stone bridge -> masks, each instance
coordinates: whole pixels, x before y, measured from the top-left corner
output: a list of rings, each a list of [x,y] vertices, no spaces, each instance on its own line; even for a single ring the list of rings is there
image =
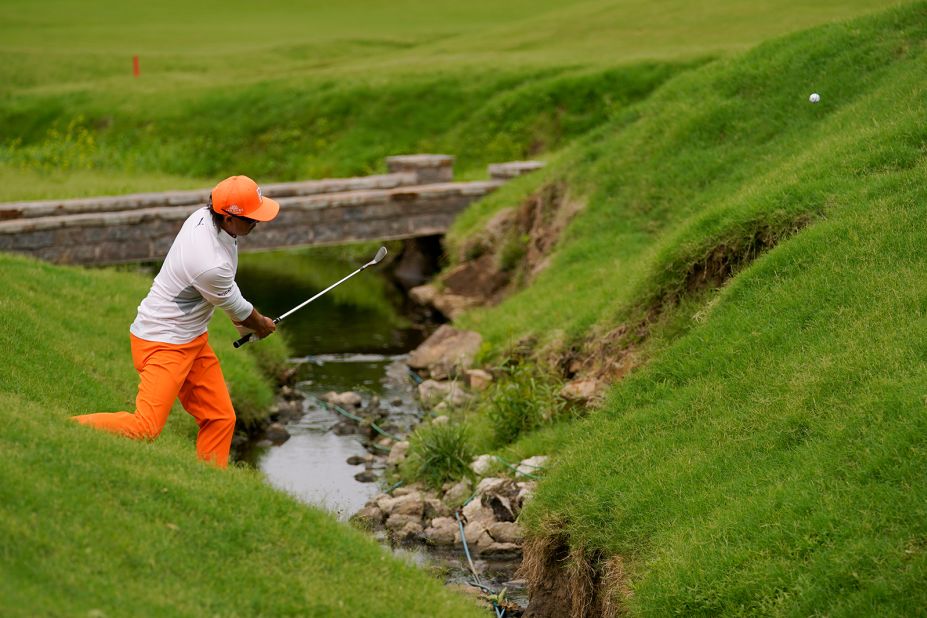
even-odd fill
[[[249,251],[372,240],[392,240],[444,234],[454,219],[467,205],[492,192],[508,180],[541,167],[540,162],[513,162],[489,165],[489,181],[453,182],[453,157],[446,155],[408,155],[387,158],[388,174],[373,176],[262,185],[263,193],[281,202],[281,212],[275,220],[261,225],[258,233],[241,239],[240,251]],[[163,259],[186,216],[206,203],[210,189],[67,200],[0,204],[0,251],[24,253],[56,263],[100,265]]]

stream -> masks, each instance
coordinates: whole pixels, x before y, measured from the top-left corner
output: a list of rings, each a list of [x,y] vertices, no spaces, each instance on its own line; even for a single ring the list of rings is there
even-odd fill
[[[402,297],[381,270],[370,269],[351,279],[289,317],[279,326],[289,342],[296,370],[294,387],[304,396],[300,418],[285,425],[291,437],[280,445],[257,442],[239,451],[239,458],[262,470],[270,484],[346,520],[370,498],[382,490],[377,483],[356,481],[355,475],[365,470],[365,466],[346,463],[351,456],[364,457],[368,452],[357,434],[340,435],[336,430],[343,417],[318,402],[327,392],[353,391],[361,395],[366,406],[375,398],[401,436],[407,434],[423,415],[404,361],[407,352],[423,341],[428,332],[428,325],[416,325],[402,314]],[[243,292],[265,315],[280,315],[356,269],[358,265],[337,258],[312,256],[314,252],[284,252],[241,255],[237,281]]]
[[[383,271],[371,269],[346,282],[294,314],[279,326],[286,335],[297,371],[294,386],[303,396],[299,418],[285,423],[291,437],[279,445],[259,440],[239,449],[238,458],[262,471],[269,484],[308,504],[327,510],[344,522],[371,498],[386,489],[381,482],[359,482],[354,476],[368,469],[380,478],[383,466],[382,459],[366,464],[349,465],[348,458],[370,458],[359,434],[337,431],[344,418],[320,402],[326,392],[354,391],[362,396],[364,408],[372,403],[386,414],[385,429],[401,436],[407,435],[424,415],[416,397],[415,384],[405,362],[408,354],[436,327],[414,317],[403,296]],[[358,263],[332,257],[320,257],[313,251],[241,255],[237,281],[244,295],[266,315],[280,315],[356,269]],[[461,551],[437,551],[421,546],[408,546],[392,550],[408,561],[442,576],[447,583],[466,583],[470,573]],[[480,562],[484,578],[500,585],[512,579],[516,565],[510,561]]]

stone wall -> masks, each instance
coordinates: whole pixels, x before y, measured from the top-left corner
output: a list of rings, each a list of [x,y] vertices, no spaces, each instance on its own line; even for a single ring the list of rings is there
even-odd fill
[[[472,182],[439,182],[452,178],[452,158],[445,155],[416,155],[389,158],[390,175],[266,185],[262,189],[281,203],[281,212],[274,221],[259,225],[254,234],[241,238],[240,251],[248,251],[371,240],[386,240],[443,234],[462,209],[504,184],[504,178]],[[82,264],[108,264],[163,259],[185,217],[205,204],[209,189],[204,190],[57,201],[0,204],[0,251],[20,252],[57,263]]]
[[[68,200],[49,200],[0,204],[0,221],[17,219],[142,209],[177,206],[203,205],[207,202],[211,188],[197,190],[131,194],[119,196],[96,197]],[[385,189],[422,184],[417,173],[401,172],[384,175],[287,183],[277,183],[262,185],[262,193],[275,199],[286,197],[305,196],[352,191]]]

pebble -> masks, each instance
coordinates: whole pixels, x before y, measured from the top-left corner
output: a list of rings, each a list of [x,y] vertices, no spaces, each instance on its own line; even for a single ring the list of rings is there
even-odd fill
[[[478,475],[482,476],[488,473],[494,461],[493,456],[486,454],[476,457],[470,465],[471,470]]]
[[[265,431],[265,437],[273,443],[276,444],[281,444],[290,438],[290,434],[284,426],[280,423],[275,422],[270,424]]]

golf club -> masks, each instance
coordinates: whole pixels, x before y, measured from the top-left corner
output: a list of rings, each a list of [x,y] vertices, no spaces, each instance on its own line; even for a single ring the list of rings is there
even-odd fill
[[[378,263],[383,260],[387,253],[386,247],[380,247],[373,259],[342,279],[280,316],[273,320],[274,324],[278,324],[284,319],[350,278],[369,267]],[[233,343],[235,348],[239,348],[252,340],[253,333],[248,333]]]

